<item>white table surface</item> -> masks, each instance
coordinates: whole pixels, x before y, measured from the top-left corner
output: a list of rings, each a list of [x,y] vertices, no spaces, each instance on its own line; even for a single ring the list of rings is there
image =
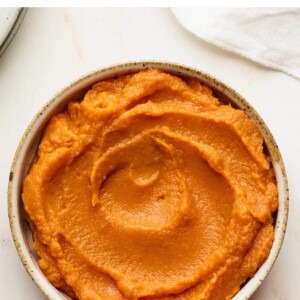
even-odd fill
[[[18,143],[29,122],[42,105],[59,90],[75,79],[88,72],[115,63],[136,60],[168,60],[196,67],[214,75],[233,87],[247,99],[265,120],[272,132],[281,150],[287,171],[290,189],[290,211],[287,233],[282,250],[271,272],[252,300],[300,300],[300,118],[300,81],[280,72],[269,69],[203,42],[184,30],[177,22],[169,9],[158,9],[29,9],[17,35],[0,60],[0,198],[0,299],[15,300],[29,299],[34,300],[45,298],[28,276],[16,252],[10,232],[7,214],[7,184],[11,162]]]

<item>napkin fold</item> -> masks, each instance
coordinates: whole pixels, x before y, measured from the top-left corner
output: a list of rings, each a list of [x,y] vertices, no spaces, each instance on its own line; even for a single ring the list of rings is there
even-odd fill
[[[227,50],[238,54],[268,67],[282,71],[300,80],[300,8],[172,8],[172,11],[180,24],[188,30],[204,40]]]

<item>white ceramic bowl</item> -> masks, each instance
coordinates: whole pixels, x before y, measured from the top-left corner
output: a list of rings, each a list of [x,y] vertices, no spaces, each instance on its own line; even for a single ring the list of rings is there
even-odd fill
[[[288,188],[287,179],[283,162],[280,153],[272,135],[264,122],[247,101],[234,90],[215,78],[201,71],[185,66],[179,65],[174,63],[150,61],[144,61],[140,62],[132,62],[112,66],[95,71],[75,81],[66,87],[52,98],[40,111],[31,122],[21,140],[15,155],[12,165],[8,189],[8,210],[11,229],[14,241],[20,257],[26,269],[31,277],[47,298],[52,300],[71,299],[50,284],[41,271],[37,263],[38,258],[32,245],[32,236],[30,228],[24,216],[21,196],[23,180],[27,174],[31,161],[35,154],[42,133],[45,126],[51,117],[58,112],[63,110],[69,100],[80,99],[90,87],[94,83],[114,76],[138,71],[150,67],[159,68],[170,73],[181,76],[194,78],[204,83],[211,88],[216,96],[224,103],[230,103],[235,107],[242,109],[257,125],[260,129],[264,139],[265,149],[270,155],[275,173],[278,189],[278,194],[279,206],[275,222],[275,239],[269,257],[252,278],[247,282],[233,299],[236,300],[248,300],[261,284],[269,272],[275,261],[280,250],[283,240],[286,228],[288,215]]]
[[[25,16],[27,9],[28,8],[24,8],[10,7],[12,8],[4,7],[0,7],[0,56],[2,55],[12,41],[18,30]]]

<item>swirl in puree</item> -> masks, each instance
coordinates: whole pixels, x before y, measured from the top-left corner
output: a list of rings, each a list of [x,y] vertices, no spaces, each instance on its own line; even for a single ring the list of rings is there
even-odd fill
[[[267,258],[274,238],[273,214],[277,209],[277,188],[268,157],[263,153],[263,139],[255,123],[242,111],[220,102],[208,87],[193,79],[184,79],[156,69],[148,69],[140,72],[102,81],[94,85],[80,102],[69,102],[66,110],[53,116],[46,127],[35,158],[23,187],[23,202],[34,236],[34,245],[40,258],[38,265],[51,283],[75,299],[91,300],[106,299],[152,299],[199,299],[219,300],[230,299],[239,291],[241,284],[251,277]]]

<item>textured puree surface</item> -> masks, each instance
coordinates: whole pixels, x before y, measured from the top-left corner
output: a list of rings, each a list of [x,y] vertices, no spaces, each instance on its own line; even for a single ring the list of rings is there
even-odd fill
[[[269,159],[263,152],[263,139],[256,125],[242,111],[220,103],[213,95],[210,89],[195,80],[179,78],[156,69],[149,69],[137,73],[122,76],[97,83],[87,93],[81,102],[69,102],[65,111],[52,117],[44,132],[38,151],[23,187],[23,202],[34,233],[34,244],[40,258],[39,266],[52,284],[76,299],[198,299],[220,300],[229,299],[238,292],[242,283],[253,275],[268,256],[274,237],[272,214],[277,210],[277,190]]]

